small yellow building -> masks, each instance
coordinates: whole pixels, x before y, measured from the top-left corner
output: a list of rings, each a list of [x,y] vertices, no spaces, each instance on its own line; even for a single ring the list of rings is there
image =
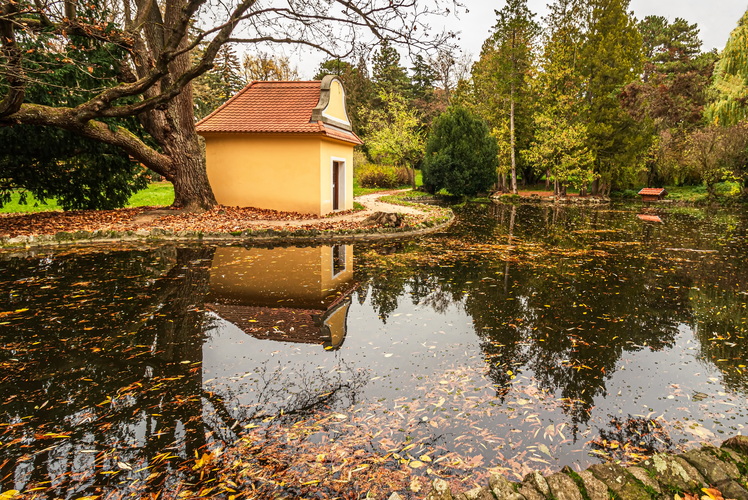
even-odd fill
[[[197,132],[206,139],[206,160],[208,177],[218,203],[225,206],[250,207],[321,215],[353,208],[353,147],[362,143],[353,131],[346,111],[345,92],[340,78],[327,75],[322,81],[308,81],[252,82],[212,113],[197,124]]]

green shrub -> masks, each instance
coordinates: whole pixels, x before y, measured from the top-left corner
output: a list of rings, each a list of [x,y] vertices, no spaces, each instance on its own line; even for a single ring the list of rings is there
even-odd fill
[[[356,174],[357,180],[360,186],[366,188],[394,188],[402,185],[398,177],[398,171],[394,168],[389,166],[370,164],[360,166]]]
[[[474,196],[478,193],[489,189],[496,180],[496,173],[498,165],[498,146],[496,140],[490,135],[488,127],[485,122],[465,108],[457,106],[448,109],[434,121],[426,146],[426,156],[423,166],[423,181],[425,189],[432,193],[445,189],[455,196]]]

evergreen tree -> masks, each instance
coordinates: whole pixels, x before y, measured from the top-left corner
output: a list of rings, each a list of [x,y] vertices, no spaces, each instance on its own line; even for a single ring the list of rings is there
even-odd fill
[[[509,143],[508,169],[511,175],[510,188],[513,193],[517,193],[518,150],[528,146],[532,136],[532,103],[534,99],[530,91],[530,83],[534,62],[534,46],[540,31],[539,25],[533,20],[534,14],[528,9],[526,0],[508,0],[507,5],[496,13],[497,21],[492,34],[484,43],[480,59],[473,67],[473,106],[492,128],[499,141],[505,141]]]
[[[608,194],[613,186],[634,182],[640,170],[644,154],[649,146],[650,134],[641,134],[633,119],[621,106],[620,93],[624,86],[636,80],[641,73],[643,60],[643,42],[632,15],[628,12],[629,0],[589,0],[586,35],[581,54],[581,67],[587,104],[587,132],[596,163],[596,176],[600,183],[599,190],[602,194]]]
[[[748,11],[747,10],[736,27],[732,32],[715,68],[714,87],[716,98],[706,110],[706,117],[711,123],[726,126],[733,125],[748,119]]]
[[[414,65],[411,69],[412,74],[411,83],[411,95],[413,99],[420,99],[428,102],[434,98],[434,83],[437,76],[430,63],[420,54],[415,57]]]
[[[584,181],[592,178],[594,155],[590,149],[586,120],[588,104],[584,96],[584,85],[580,57],[584,41],[584,23],[586,10],[581,0],[560,0],[549,6],[549,13],[545,20],[546,27],[543,39],[543,51],[540,61],[541,71],[535,80],[533,90],[537,100],[536,112],[533,117],[537,135],[523,154],[524,159],[533,166],[539,175],[546,174],[546,182],[553,181],[555,195],[565,194],[567,184],[572,183],[583,192],[587,189]],[[580,158],[574,165],[574,157]]]
[[[522,152],[527,161],[535,165],[537,169],[544,172],[554,184],[554,195],[559,196],[565,196],[567,184],[583,192],[593,179],[592,167],[594,163],[594,157],[588,147],[588,138],[586,134],[586,128],[582,123],[569,121],[567,113],[551,111],[535,115],[536,136],[530,147]]]
[[[147,185],[146,170],[123,151],[113,146],[81,137],[67,130],[51,127],[16,124],[12,126],[0,126],[0,206],[8,202],[15,191],[20,190],[23,201],[30,192],[38,201],[54,197],[63,209],[111,209],[124,206],[132,194]],[[36,37],[21,38],[20,46],[26,55],[25,74],[31,82],[26,89],[26,100],[40,106],[77,106],[99,93],[101,86],[118,82],[120,62],[126,55],[125,51],[115,43],[95,42],[71,30],[69,38],[64,42],[51,33],[43,33]],[[143,137],[142,127],[133,119],[109,119],[105,122],[110,128],[123,127],[134,136]],[[108,13],[97,0],[79,6],[80,13],[92,19],[106,18]],[[9,87],[0,70],[0,94],[5,94]],[[50,46],[56,47],[54,54],[44,51]],[[67,63],[57,68],[60,60]]]
[[[386,40],[381,43],[378,51],[374,55],[372,61],[372,79],[377,95],[382,92],[386,94],[394,93],[399,94],[404,94],[411,86],[410,80],[407,74],[407,70],[400,64],[400,55],[397,50],[393,47]]]
[[[214,65],[212,69],[196,79],[193,85],[193,93],[195,116],[199,121],[221,105],[237,92],[244,87],[244,82],[241,76],[241,65],[233,47],[227,44],[221,47],[214,60]],[[201,58],[204,48],[195,52],[194,57]]]
[[[418,116],[419,123],[419,127],[422,132],[429,129],[434,119],[446,110],[447,104],[446,92],[442,89],[436,87],[436,83],[439,78],[437,71],[433,64],[433,59],[427,59],[419,54],[414,59],[413,67],[411,69],[411,86],[409,94],[409,101],[414,113]]]
[[[625,87],[621,97],[624,108],[636,119],[642,132],[651,131],[653,144],[647,163],[647,185],[658,185],[681,182],[689,177],[687,162],[680,158],[680,151],[686,147],[686,138],[693,129],[702,125],[702,116],[707,97],[716,55],[712,52],[701,54],[701,42],[697,25],[678,18],[672,23],[663,17],[649,16],[638,24],[644,41],[645,67],[642,80],[633,82]]]
[[[453,106],[435,120],[427,141],[423,172],[424,187],[432,193],[444,189],[457,196],[473,196],[482,191],[487,191],[495,181],[498,155],[497,143],[491,135],[485,122],[462,106]]]
[[[665,18],[661,16],[648,16],[638,23],[638,28],[643,40],[645,62],[643,80],[647,82],[652,72],[663,73],[671,73],[683,71],[685,66],[694,61],[701,52],[702,42],[700,38],[698,24],[690,24],[682,18],[677,18],[671,23]]]

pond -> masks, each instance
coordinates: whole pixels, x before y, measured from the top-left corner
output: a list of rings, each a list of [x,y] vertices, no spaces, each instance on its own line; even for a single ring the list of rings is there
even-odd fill
[[[1,255],[0,288],[5,303],[0,315],[1,355],[0,487],[43,497],[138,497],[160,491],[162,498],[243,494],[248,497],[297,496],[359,498],[369,492],[382,496],[392,491],[421,498],[435,476],[466,490],[497,471],[516,481],[533,469],[551,473],[567,465],[577,470],[607,459],[631,463],[660,451],[682,449],[699,442],[718,443],[748,426],[748,212],[634,205],[597,208],[471,204],[456,208],[458,219],[447,231],[415,240],[318,246],[226,247],[187,245],[70,248]]]

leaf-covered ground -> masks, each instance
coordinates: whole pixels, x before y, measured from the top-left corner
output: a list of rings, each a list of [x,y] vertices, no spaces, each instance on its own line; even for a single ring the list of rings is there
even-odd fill
[[[365,222],[366,218],[374,212],[370,209],[357,212],[352,211],[325,217],[306,214],[249,208],[217,207],[203,213],[182,213],[175,210],[170,213],[162,207],[140,207],[114,210],[57,212],[45,212],[26,214],[0,214],[0,237],[51,235],[62,232],[84,231],[88,232],[103,231],[121,232],[159,229],[176,232],[185,231],[208,233],[233,233],[249,230],[321,230],[328,231],[351,230],[377,227],[375,223]],[[416,226],[429,218],[433,210],[426,208],[405,215],[404,225]],[[386,211],[401,212],[404,208],[380,203]]]

